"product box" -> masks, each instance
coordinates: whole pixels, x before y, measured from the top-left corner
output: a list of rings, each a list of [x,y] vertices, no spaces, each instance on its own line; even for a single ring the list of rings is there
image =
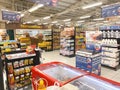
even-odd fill
[[[98,75],[102,74],[101,73],[101,54],[99,53],[93,53],[93,51],[89,50],[80,50],[82,51],[77,51],[76,56],[76,67],[84,70],[88,72],[94,73]]]

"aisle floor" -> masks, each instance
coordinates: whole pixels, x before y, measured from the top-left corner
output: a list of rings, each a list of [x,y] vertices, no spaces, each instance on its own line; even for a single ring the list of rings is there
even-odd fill
[[[44,58],[44,60],[42,60],[42,63],[52,62],[53,61],[57,61],[65,63],[71,65],[75,67],[75,57],[71,58],[63,56],[58,53],[60,52],[56,50],[56,51],[47,52],[43,52],[42,54],[42,58]],[[101,76],[102,76],[109,79],[119,82],[120,82],[120,69],[116,71],[110,68],[104,67],[103,66],[101,72]]]

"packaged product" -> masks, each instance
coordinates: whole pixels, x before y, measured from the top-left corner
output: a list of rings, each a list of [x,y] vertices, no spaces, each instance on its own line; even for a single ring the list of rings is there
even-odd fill
[[[22,74],[26,73],[25,72],[25,70],[26,69],[23,68],[19,69],[19,73]]]
[[[20,79],[19,76],[15,77],[15,83],[17,83],[21,80]]]
[[[24,60],[24,65],[29,65],[29,60],[27,59]]]
[[[15,77],[16,76],[20,75],[20,70],[19,69],[15,69],[14,72]]]
[[[33,58],[29,60],[29,63],[30,65],[33,64]]]
[[[30,77],[30,73],[26,73],[28,74],[25,74],[25,79],[29,79]]]
[[[8,73],[11,74],[13,74],[13,67],[12,63],[8,63],[7,65],[8,69]]]
[[[30,68],[31,67],[26,67],[25,69],[25,73],[29,73],[31,71]]]
[[[14,68],[18,68],[19,67],[19,63],[20,62],[16,61],[13,63],[14,67]]]
[[[13,74],[9,74],[8,76],[8,80],[10,85],[14,85],[15,82]]]
[[[24,60],[21,60],[19,63],[20,68],[22,66],[24,66]]]

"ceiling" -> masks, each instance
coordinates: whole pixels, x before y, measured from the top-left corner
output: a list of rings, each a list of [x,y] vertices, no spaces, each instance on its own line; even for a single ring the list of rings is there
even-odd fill
[[[70,19],[73,21],[71,22],[75,22],[79,20],[80,20],[79,16],[91,15],[93,19],[94,18],[98,18],[101,17],[101,6],[98,6],[94,8],[91,8],[84,10],[80,7],[87,5],[97,2],[102,1],[104,6],[105,5],[106,5],[119,2],[119,0],[59,0],[57,6],[53,7],[55,6],[45,6],[31,13],[26,13],[22,20],[23,22],[32,21],[36,19],[40,19],[40,21],[36,23],[46,23],[44,22],[51,23],[53,21],[58,21],[59,23],[63,23],[63,20],[66,19]],[[29,9],[34,5],[36,4],[34,3],[29,0],[0,0],[0,8],[2,9],[6,9],[14,11],[26,12]],[[47,20],[42,20],[44,19],[42,18],[47,16],[51,16],[51,18]],[[86,19],[88,21],[92,19]]]

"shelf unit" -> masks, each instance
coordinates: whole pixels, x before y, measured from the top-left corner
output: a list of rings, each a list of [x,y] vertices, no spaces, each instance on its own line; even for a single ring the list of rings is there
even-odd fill
[[[43,42],[39,43],[38,46],[40,48],[46,51],[52,51],[53,49],[52,45],[53,46],[52,32],[52,30],[50,29],[46,30],[44,30],[39,33],[42,33],[43,35]]]
[[[52,35],[53,33],[53,50],[59,50],[60,48],[60,29],[58,28],[53,28]]]
[[[120,62],[120,28],[117,26],[106,26],[108,27],[104,26],[106,27],[101,27],[100,29],[102,33],[102,62],[101,60],[102,65],[113,68],[113,69],[117,70],[119,66]]]
[[[75,39],[74,32],[74,28],[65,28],[65,30],[61,32],[60,43],[61,48],[60,49],[60,55],[67,56],[67,57],[71,57],[75,56]]]
[[[75,27],[75,44],[76,50],[74,51],[77,51],[81,49],[85,49],[86,48],[85,43],[85,32],[84,32],[82,27]]]
[[[6,41],[0,42],[0,47],[2,51],[2,53],[7,52],[15,51],[18,46],[17,47],[17,42],[14,40],[10,40]]]
[[[13,52],[5,53],[6,58],[5,62],[6,66],[7,80],[7,82],[9,90],[17,90],[21,89],[24,90],[28,90],[28,89],[31,84],[31,69],[33,65],[34,67],[35,63],[34,64],[35,60],[36,54],[28,54],[24,51],[26,50],[20,50],[22,51],[17,51]]]

